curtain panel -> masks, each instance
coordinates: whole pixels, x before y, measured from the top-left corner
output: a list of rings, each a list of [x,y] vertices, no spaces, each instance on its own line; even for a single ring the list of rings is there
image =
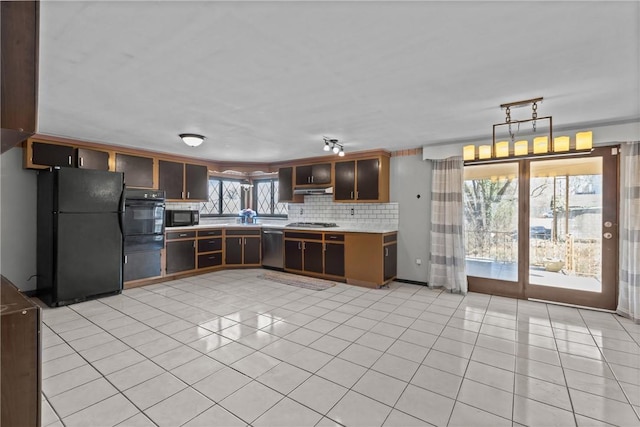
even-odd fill
[[[430,264],[429,287],[443,287],[454,293],[467,293],[467,284],[463,227],[463,206],[462,202],[463,180],[463,160],[461,156],[457,156],[442,160],[433,160],[432,185],[431,204],[432,202]]]
[[[621,194],[620,203],[619,252],[620,256],[619,281],[619,291],[617,313],[631,319],[636,323],[640,324],[640,142],[630,142],[621,145],[620,172],[620,188]]]

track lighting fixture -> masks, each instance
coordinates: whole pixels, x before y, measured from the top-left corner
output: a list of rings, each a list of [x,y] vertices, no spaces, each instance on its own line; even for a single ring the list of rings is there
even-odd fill
[[[338,143],[338,140],[325,137],[323,137],[324,143],[323,151],[332,151],[333,153],[338,155],[342,157],[345,155],[344,151],[344,147],[342,144]]]

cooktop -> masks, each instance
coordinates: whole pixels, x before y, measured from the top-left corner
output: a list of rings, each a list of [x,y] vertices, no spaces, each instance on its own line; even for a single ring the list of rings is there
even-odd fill
[[[296,222],[288,224],[287,223],[286,227],[293,227],[314,228],[324,228],[337,227],[339,226],[335,223],[315,222]]]

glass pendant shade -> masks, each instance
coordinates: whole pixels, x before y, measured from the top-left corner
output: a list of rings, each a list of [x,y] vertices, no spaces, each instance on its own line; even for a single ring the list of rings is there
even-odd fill
[[[562,136],[554,138],[553,151],[556,152],[565,152],[569,151],[570,147],[570,137],[568,136]]]
[[[467,161],[470,160],[474,160],[475,158],[475,145],[468,145],[463,147],[463,160]]]
[[[579,150],[587,150],[592,149],[592,131],[587,131],[583,132],[578,132],[576,135],[576,149]]]
[[[514,143],[514,155],[516,156],[520,156],[527,155],[528,153],[528,141],[526,140],[519,140]]]
[[[533,144],[533,148],[534,154],[543,154],[548,152],[548,137],[546,136],[541,136],[543,137],[538,137],[534,138]]]
[[[490,159],[491,157],[492,152],[491,147],[490,145],[483,145],[479,146],[479,159]]]
[[[509,155],[509,142],[507,141],[500,141],[495,143],[495,157],[500,158],[508,157]]]

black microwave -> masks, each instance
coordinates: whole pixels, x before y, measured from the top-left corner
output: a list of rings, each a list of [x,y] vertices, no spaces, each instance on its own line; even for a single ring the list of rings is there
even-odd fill
[[[169,227],[190,226],[199,224],[199,211],[193,210],[165,210],[165,226]]]

